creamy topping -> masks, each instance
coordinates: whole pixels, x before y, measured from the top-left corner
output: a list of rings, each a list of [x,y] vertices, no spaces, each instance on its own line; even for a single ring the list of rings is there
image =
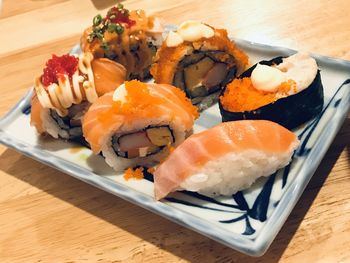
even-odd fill
[[[257,64],[251,75],[251,80],[254,87],[259,90],[267,92],[276,92],[281,83],[285,81],[286,80],[286,76],[283,72],[276,68],[265,65],[259,64]]]
[[[113,96],[113,101],[119,101],[123,103],[126,101],[127,91],[125,87],[125,84],[124,83],[122,84],[114,91]]]
[[[311,57],[308,53],[300,52],[288,57],[283,59],[283,62],[276,66],[279,70],[286,73],[287,78],[295,81],[296,85],[297,93],[301,91],[310,86],[313,81],[314,80],[318,70],[318,67],[315,59]]]
[[[72,77],[72,81],[70,81],[69,76],[65,74],[62,77],[58,78],[58,83],[52,83],[45,89],[40,77],[36,79],[35,84],[35,89],[39,100],[42,106],[46,108],[51,108],[56,110],[58,114],[62,117],[66,116],[68,113],[68,108],[72,106],[72,104],[79,104],[83,100],[84,96],[88,102],[93,103],[98,97],[95,88],[94,80],[94,76],[92,71],[91,62],[93,58],[92,53],[84,53],[79,56],[79,61],[78,68],[75,72]],[[79,74],[80,72],[86,75],[86,77]],[[82,84],[82,90],[80,84]]]
[[[274,66],[270,66],[258,64],[251,74],[251,80],[254,87],[258,90],[266,92],[277,92],[279,86],[284,82],[288,80],[293,80],[296,84],[295,89],[290,89],[287,95],[291,95],[299,92],[303,90],[309,86],[315,78],[318,70],[317,64],[315,60],[309,54],[305,53],[299,53],[283,59],[283,62],[278,65]]]
[[[166,39],[166,45],[169,47],[175,47],[183,43],[184,41],[182,37],[178,33],[171,31],[170,31]]]
[[[167,37],[166,41],[166,45],[169,47],[173,47],[177,46],[183,42],[184,41],[195,41],[200,39],[201,38],[208,38],[213,37],[215,33],[213,29],[210,27],[200,22],[196,21],[189,20],[189,21],[184,22],[181,24],[176,32],[170,32]]]

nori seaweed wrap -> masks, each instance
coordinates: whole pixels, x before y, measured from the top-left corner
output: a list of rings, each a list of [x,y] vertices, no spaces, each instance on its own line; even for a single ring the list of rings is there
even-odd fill
[[[228,86],[222,91],[219,102],[219,106],[223,122],[246,119],[260,119],[273,121],[289,129],[293,129],[308,121],[313,118],[322,111],[324,101],[323,88],[321,80],[320,70],[317,67],[317,72],[315,77],[309,86],[294,94],[279,98],[267,104],[254,109],[238,111],[226,110],[223,98],[227,95],[226,92]],[[258,64],[270,66],[275,66],[281,64],[283,61],[284,57],[277,57],[268,61],[262,61],[256,64],[240,75],[238,79],[243,80],[251,77],[253,71],[257,66]]]

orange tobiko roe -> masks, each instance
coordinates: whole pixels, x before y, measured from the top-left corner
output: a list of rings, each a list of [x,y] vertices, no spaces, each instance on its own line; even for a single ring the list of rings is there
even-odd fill
[[[167,103],[165,99],[152,94],[150,92],[147,86],[147,84],[136,80],[131,81],[125,81],[125,89],[127,90],[127,94],[125,98],[125,102],[117,101],[113,102],[112,106],[109,111],[104,112],[99,115],[99,119],[102,121],[109,118],[110,114],[117,114],[125,116],[125,121],[130,122],[134,119],[135,115],[137,115],[142,112],[143,117],[153,117],[161,114],[161,107],[157,106]],[[196,119],[200,116],[197,109],[190,101],[186,96],[184,92],[173,86],[172,90],[173,94],[181,100],[183,105],[190,114]]]
[[[133,179],[140,180],[144,178],[143,172],[144,168],[142,167],[138,168],[135,169],[129,168],[125,171],[124,178],[127,182],[129,179]]]
[[[223,96],[220,96],[220,101],[224,109],[228,111],[234,112],[238,112],[249,111],[254,110],[266,105],[274,102],[283,96],[287,96],[289,91],[293,88],[295,92],[295,83],[292,79],[281,83],[276,92],[266,92],[258,90],[254,87],[252,83],[251,78],[246,77],[241,79],[234,79],[227,87],[225,91]]]

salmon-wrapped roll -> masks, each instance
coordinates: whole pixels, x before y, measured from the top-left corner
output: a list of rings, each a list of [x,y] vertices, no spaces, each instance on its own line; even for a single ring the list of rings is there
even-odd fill
[[[151,73],[156,83],[164,83],[171,84],[185,91],[187,95],[192,101],[196,105],[202,110],[208,107],[217,101],[221,89],[234,78],[242,73],[246,68],[248,64],[248,58],[246,54],[238,48],[228,37],[226,29],[216,29],[208,25],[195,21],[188,21],[181,24],[176,32],[170,32],[160,48],[157,52],[154,63],[151,69]]]
[[[121,171],[125,168],[140,165],[147,166],[155,164],[168,155],[171,147],[179,145],[188,136],[192,133],[194,121],[198,116],[197,109],[191,103],[184,93],[175,87],[165,84],[148,84],[133,80],[124,84],[117,88],[114,94],[109,93],[101,97],[90,107],[83,120],[83,133],[86,140],[90,145],[93,152],[97,154],[101,151],[105,158],[106,162],[117,171]]]
[[[120,64],[105,58],[97,59],[93,59],[92,53],[83,53],[79,57],[71,55],[58,56],[54,55],[48,60],[41,76],[35,79],[35,91],[32,98],[31,123],[39,133],[49,133],[53,138],[78,139],[82,138],[81,120],[88,107],[100,96],[108,92],[114,91],[120,84],[124,82],[126,75],[126,69]]]
[[[112,7],[104,18],[99,14],[93,18],[93,25],[85,30],[81,40],[81,46],[82,50],[92,52],[96,58],[106,57],[120,63],[127,68],[127,79],[144,79],[150,77],[149,71],[153,56],[155,55],[156,51],[162,40],[163,25],[160,19],[152,16],[147,16],[143,10],[138,10],[130,11],[124,8],[122,4],[118,4],[116,7]]]

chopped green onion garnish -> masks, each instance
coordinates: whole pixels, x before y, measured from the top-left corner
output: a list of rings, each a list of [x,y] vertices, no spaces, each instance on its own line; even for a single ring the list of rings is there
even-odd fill
[[[100,14],[96,15],[93,19],[93,26],[95,26],[95,27],[99,25],[100,25],[100,24],[102,21],[102,16]]]

